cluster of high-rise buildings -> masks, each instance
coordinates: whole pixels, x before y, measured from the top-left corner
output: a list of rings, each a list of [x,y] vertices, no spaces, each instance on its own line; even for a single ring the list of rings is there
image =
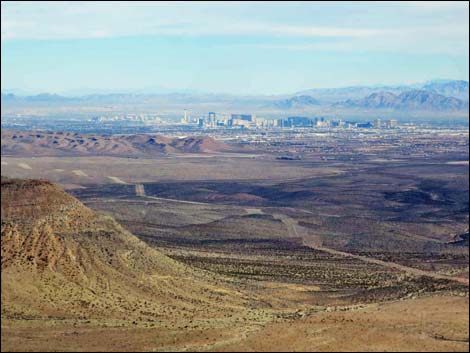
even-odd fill
[[[225,115],[221,114],[219,115],[214,112],[210,112],[205,116],[201,117],[197,119],[197,123],[198,127],[203,128],[210,128],[225,127],[234,128],[238,127],[243,128],[254,128],[258,126],[256,116],[252,114],[235,114]],[[191,121],[187,120],[185,121],[188,123]]]
[[[377,119],[372,122],[367,122],[345,121],[339,118],[335,119],[328,119],[324,117],[317,117],[313,118],[303,117],[289,117],[286,119],[278,119],[276,123],[276,127],[287,128],[299,128],[303,127],[308,128],[308,127],[315,128],[378,128],[376,129],[385,128],[394,128],[398,125],[396,120],[391,119],[382,121],[379,119]]]
[[[385,128],[393,128],[397,127],[397,120],[390,119],[386,120],[377,119],[372,122],[367,122],[345,121],[339,118],[335,119],[328,119],[324,117],[316,117],[312,118],[300,116],[296,116],[280,119],[274,119],[258,118],[253,114],[217,114],[214,112],[209,112],[206,116],[202,116],[195,120],[190,118],[185,110],[183,123],[196,123],[199,128],[218,128],[222,127],[233,128],[319,128],[374,128],[378,129]]]

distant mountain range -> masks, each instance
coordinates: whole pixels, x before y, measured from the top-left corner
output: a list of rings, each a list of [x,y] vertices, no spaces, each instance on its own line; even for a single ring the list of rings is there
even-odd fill
[[[67,97],[55,94],[44,93],[30,96],[19,96],[12,93],[1,92],[2,112],[4,107],[56,107],[60,106],[81,107],[101,107],[105,104],[124,107],[129,105],[177,111],[187,107],[194,110],[209,111],[209,109],[236,111],[242,109],[259,112],[267,111],[283,113],[329,109],[369,109],[388,109],[394,111],[457,112],[463,113],[468,110],[469,90],[469,81],[455,80],[437,80],[424,83],[398,86],[356,86],[350,87],[306,90],[292,95],[274,96],[247,96],[220,94],[208,94],[195,92],[167,93],[149,93],[143,94],[129,93],[95,94],[73,97]]]
[[[77,98],[66,97],[59,95],[55,94],[43,93],[35,95],[27,96],[22,96],[16,95],[12,93],[3,93],[2,91],[1,98],[2,102],[7,102],[5,103],[12,102],[64,102],[76,100]]]
[[[323,102],[335,102],[350,99],[357,99],[366,97],[374,93],[383,92],[389,92],[398,95],[406,91],[419,90],[423,90],[448,96],[457,98],[468,101],[469,93],[469,82],[461,80],[434,80],[423,83],[419,83],[407,85],[389,86],[355,86],[339,88],[313,89],[297,92],[296,95],[308,95],[316,97],[319,100]]]
[[[399,111],[433,111],[437,112],[448,111],[461,111],[468,110],[469,81],[453,80],[437,80],[425,83],[406,86],[390,86],[368,87],[363,86],[328,89],[314,89],[300,92],[292,97],[271,102],[271,106],[283,109],[291,109],[306,108],[321,105],[328,105],[333,108],[376,109],[387,109]]]
[[[283,99],[275,101],[272,105],[281,109],[303,108],[304,106],[320,105],[320,102],[318,100],[311,96],[305,95],[301,95],[299,96],[295,96],[287,99]]]
[[[435,93],[441,94],[445,96],[454,97],[464,100],[468,101],[469,97],[469,82],[461,80],[442,80],[438,81],[433,81],[429,82],[421,87],[421,89]]]
[[[439,111],[456,111],[468,109],[468,101],[464,101],[460,99],[452,97],[448,97],[428,91],[422,90],[413,90],[403,92],[397,95],[390,92],[384,92],[374,93],[364,98],[355,100],[348,100],[334,104],[333,107],[352,108],[382,109],[405,110],[416,110]]]

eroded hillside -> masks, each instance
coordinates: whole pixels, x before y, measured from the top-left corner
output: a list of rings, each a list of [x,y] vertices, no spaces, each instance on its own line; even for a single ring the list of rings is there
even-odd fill
[[[195,271],[149,247],[121,227],[111,218],[98,215],[49,181],[7,179],[2,177],[1,211],[2,301],[2,318],[31,318],[46,317],[69,318],[94,318],[141,322],[150,322],[161,319],[176,323],[189,317],[195,320],[237,315],[241,313],[247,314],[242,308],[257,306],[256,302],[250,303],[243,294],[226,283],[203,271]]]
[[[92,155],[134,157],[147,157],[177,153],[203,153],[229,151],[230,147],[224,143],[207,136],[193,136],[177,138],[171,138],[159,135],[151,134],[122,135],[80,134],[76,133],[20,131],[2,130],[1,137],[1,145],[2,155],[53,156]]]

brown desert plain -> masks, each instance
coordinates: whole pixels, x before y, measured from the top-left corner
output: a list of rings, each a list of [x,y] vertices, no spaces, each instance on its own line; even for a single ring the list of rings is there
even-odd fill
[[[300,158],[285,158],[286,151],[258,145],[230,144],[205,136],[178,138],[153,134],[111,135],[2,130],[1,231],[2,280],[1,295],[2,351],[469,351],[468,135],[440,135],[417,147],[409,137],[394,137],[383,144],[341,138],[342,149],[355,158],[344,158],[344,152],[326,152],[316,139],[302,141],[302,147],[284,147]],[[321,141],[322,145],[338,147],[338,140]]]

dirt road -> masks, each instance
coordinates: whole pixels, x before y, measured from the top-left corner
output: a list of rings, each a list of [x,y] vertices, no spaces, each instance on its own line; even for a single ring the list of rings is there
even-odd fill
[[[384,261],[374,258],[350,253],[325,247],[320,243],[319,239],[314,238],[304,227],[300,226],[296,220],[284,214],[277,214],[272,214],[272,215],[283,222],[286,226],[291,237],[302,238],[304,245],[314,249],[338,256],[353,258],[369,263],[374,264],[401,271],[417,276],[425,276],[440,280],[448,280],[458,282],[469,286],[469,279],[465,278],[453,277],[433,272],[418,269],[402,265],[397,263]],[[155,197],[146,195],[144,187],[142,184],[136,184],[136,195],[148,199],[150,199],[196,205],[211,205],[210,203],[190,201]],[[245,208],[246,213],[253,213],[254,209],[258,213],[263,213],[262,209]]]
[[[286,215],[282,214],[275,214],[274,216],[282,221],[288,229],[290,236],[302,238],[305,245],[314,249],[332,254],[333,255],[358,259],[364,262],[370,263],[405,272],[417,276],[425,276],[440,280],[449,280],[461,283],[469,286],[469,279],[465,278],[453,277],[437,273],[414,268],[391,262],[384,261],[377,259],[365,256],[350,253],[329,248],[323,246],[309,236],[305,228],[298,225],[297,221]]]

